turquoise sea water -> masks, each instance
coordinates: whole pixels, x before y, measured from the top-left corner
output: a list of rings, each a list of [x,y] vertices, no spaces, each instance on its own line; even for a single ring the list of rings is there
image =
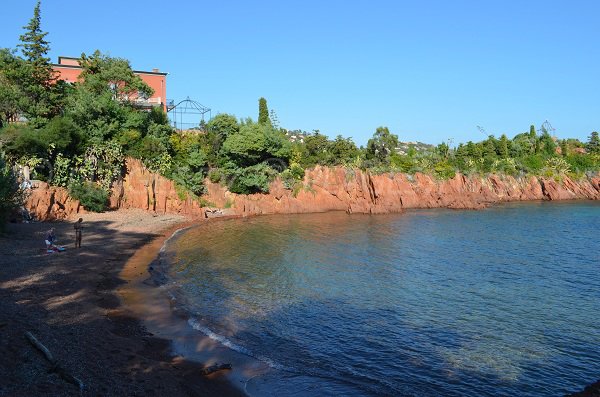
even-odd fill
[[[600,202],[574,202],[570,203],[524,203],[503,205],[481,211],[415,210],[396,215],[349,215],[342,213],[272,216],[216,222],[187,231],[171,242],[167,251],[172,262],[168,275],[178,287],[178,299],[192,315],[191,325],[240,351],[265,361],[278,370],[250,381],[246,389],[252,394],[274,393],[278,395],[537,396],[559,395],[578,390],[600,377]]]

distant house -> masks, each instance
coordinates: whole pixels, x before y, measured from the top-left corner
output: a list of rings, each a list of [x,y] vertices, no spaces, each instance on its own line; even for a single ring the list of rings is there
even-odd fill
[[[160,106],[165,112],[167,111],[166,90],[166,77],[168,73],[160,72],[158,68],[151,71],[141,71],[133,70],[134,74],[138,75],[144,82],[154,90],[153,96],[148,98],[137,96],[129,99],[139,107],[145,109],[149,109],[156,106]],[[79,58],[59,56],[57,64],[52,64],[54,71],[58,73],[58,79],[63,80],[68,83],[73,83],[77,82],[78,78],[82,71],[82,68],[79,63]]]

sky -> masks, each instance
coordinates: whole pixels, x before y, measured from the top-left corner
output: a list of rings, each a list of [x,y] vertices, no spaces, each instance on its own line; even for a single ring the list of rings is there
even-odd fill
[[[212,109],[211,114],[229,113],[241,118],[257,118],[259,97],[265,97],[285,129],[317,130],[331,137],[341,134],[364,146],[378,126],[386,126],[403,141],[420,141],[428,143],[478,141],[490,134],[512,136],[549,120],[559,138],[573,137],[584,140],[600,126],[600,1],[542,1],[480,0],[426,1],[324,1],[205,1],[105,0],[101,1],[41,0],[42,27],[52,45],[49,55],[54,63],[58,56],[77,56],[98,50],[111,56],[128,59],[135,70],[159,69],[168,72],[167,97],[177,102],[188,97]],[[14,48],[33,13],[35,0],[4,1],[0,28],[0,47]]]

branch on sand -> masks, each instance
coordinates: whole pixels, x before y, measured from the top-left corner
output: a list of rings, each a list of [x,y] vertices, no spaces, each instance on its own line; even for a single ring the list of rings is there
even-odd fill
[[[82,381],[69,373],[69,372],[60,365],[58,361],[54,358],[49,349],[44,346],[31,332],[26,332],[25,335],[31,344],[35,347],[41,352],[42,352],[46,359],[52,366],[49,372],[54,372],[58,374],[62,379],[79,387],[80,391],[84,390],[84,385]]]
[[[232,369],[232,365],[230,364],[219,364],[215,363],[214,365],[207,367],[206,367],[201,370],[201,374],[206,376],[218,371],[228,369]]]

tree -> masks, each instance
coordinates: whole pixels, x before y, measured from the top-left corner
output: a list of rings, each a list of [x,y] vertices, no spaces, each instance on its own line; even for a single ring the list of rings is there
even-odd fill
[[[500,158],[508,158],[509,156],[509,141],[506,135],[504,133],[498,141],[497,153]]]
[[[22,59],[14,55],[13,52],[7,49],[0,49],[0,128],[9,123],[17,120],[19,115],[22,111],[22,100],[24,95],[22,91],[21,84],[19,84],[24,67],[24,63]]]
[[[449,151],[450,149],[448,144],[444,142],[442,142],[436,147],[436,151],[441,158],[447,159],[449,155]]]
[[[592,132],[588,139],[588,141],[586,145],[586,148],[589,153],[600,154],[600,140],[598,132],[594,131],[595,132]]]
[[[537,136],[535,127],[534,125],[530,125],[529,137],[531,144],[531,154],[537,153],[539,152],[539,148]]]
[[[261,124],[270,124],[269,113],[267,105],[267,102],[265,98],[261,97],[259,100],[259,110],[258,123]]]
[[[116,137],[124,130],[139,130],[141,139],[151,125],[162,118],[154,113],[143,113],[136,111],[130,98],[139,94],[150,96],[153,90],[137,76],[133,72],[127,60],[108,57],[96,51],[90,56],[82,54],[80,64],[83,70],[73,92],[69,97],[66,112],[87,136],[91,144],[100,144]]]
[[[312,135],[307,136],[304,141],[305,152],[302,158],[301,164],[305,167],[309,167],[318,164],[327,165],[330,159],[329,148],[330,150],[329,143],[327,136],[326,136],[317,132]]]
[[[496,155],[496,151],[497,141],[493,135],[489,135],[487,141],[486,139],[483,143],[483,155],[486,157],[495,157]]]
[[[540,149],[541,151],[542,149],[544,153],[548,155],[554,155],[556,152],[556,144],[554,140],[547,130],[543,129],[542,135],[540,136],[538,141]]]
[[[130,98],[140,96],[148,97],[153,94],[153,90],[137,75],[133,71],[128,60],[121,58],[115,58],[107,56],[96,50],[93,54],[89,56],[83,53],[79,61],[82,71],[79,77],[79,81],[88,90],[96,94],[100,95],[108,91],[113,95],[113,99],[123,102],[129,102]]]
[[[2,230],[7,219],[11,212],[18,208],[22,204],[23,198],[21,190],[19,188],[16,176],[11,166],[7,164],[2,156],[0,156],[0,230]]]
[[[24,97],[23,111],[29,120],[36,125],[42,124],[47,120],[60,113],[60,104],[66,88],[63,84],[56,84],[56,77],[49,58],[46,56],[50,49],[49,43],[45,38],[48,33],[41,31],[40,1],[38,1],[34,9],[34,14],[28,25],[23,27],[26,32],[20,36],[20,47],[25,61],[22,67],[22,73],[20,77],[21,87]]]
[[[338,135],[335,140],[329,143],[329,149],[330,159],[329,164],[334,165],[346,164],[352,161],[359,155],[359,151],[357,147],[351,138],[344,138],[340,135]]]
[[[224,141],[228,137],[238,132],[240,128],[239,124],[235,116],[229,114],[223,113],[218,114],[208,122],[207,126],[208,132],[213,132],[217,135]]]
[[[372,138],[367,143],[366,155],[367,159],[376,161],[382,164],[389,164],[389,158],[398,146],[398,139],[397,135],[392,134],[387,127],[378,127]]]
[[[224,142],[221,149],[221,154],[224,161],[241,168],[248,167],[264,162],[268,160],[275,163],[280,162],[286,165],[289,158],[291,149],[291,144],[283,135],[276,131],[269,125],[254,123],[242,126],[239,132],[228,137]]]
[[[562,156],[567,157],[568,155],[568,143],[567,139],[563,139],[561,142],[560,146],[561,148],[561,152]]]

